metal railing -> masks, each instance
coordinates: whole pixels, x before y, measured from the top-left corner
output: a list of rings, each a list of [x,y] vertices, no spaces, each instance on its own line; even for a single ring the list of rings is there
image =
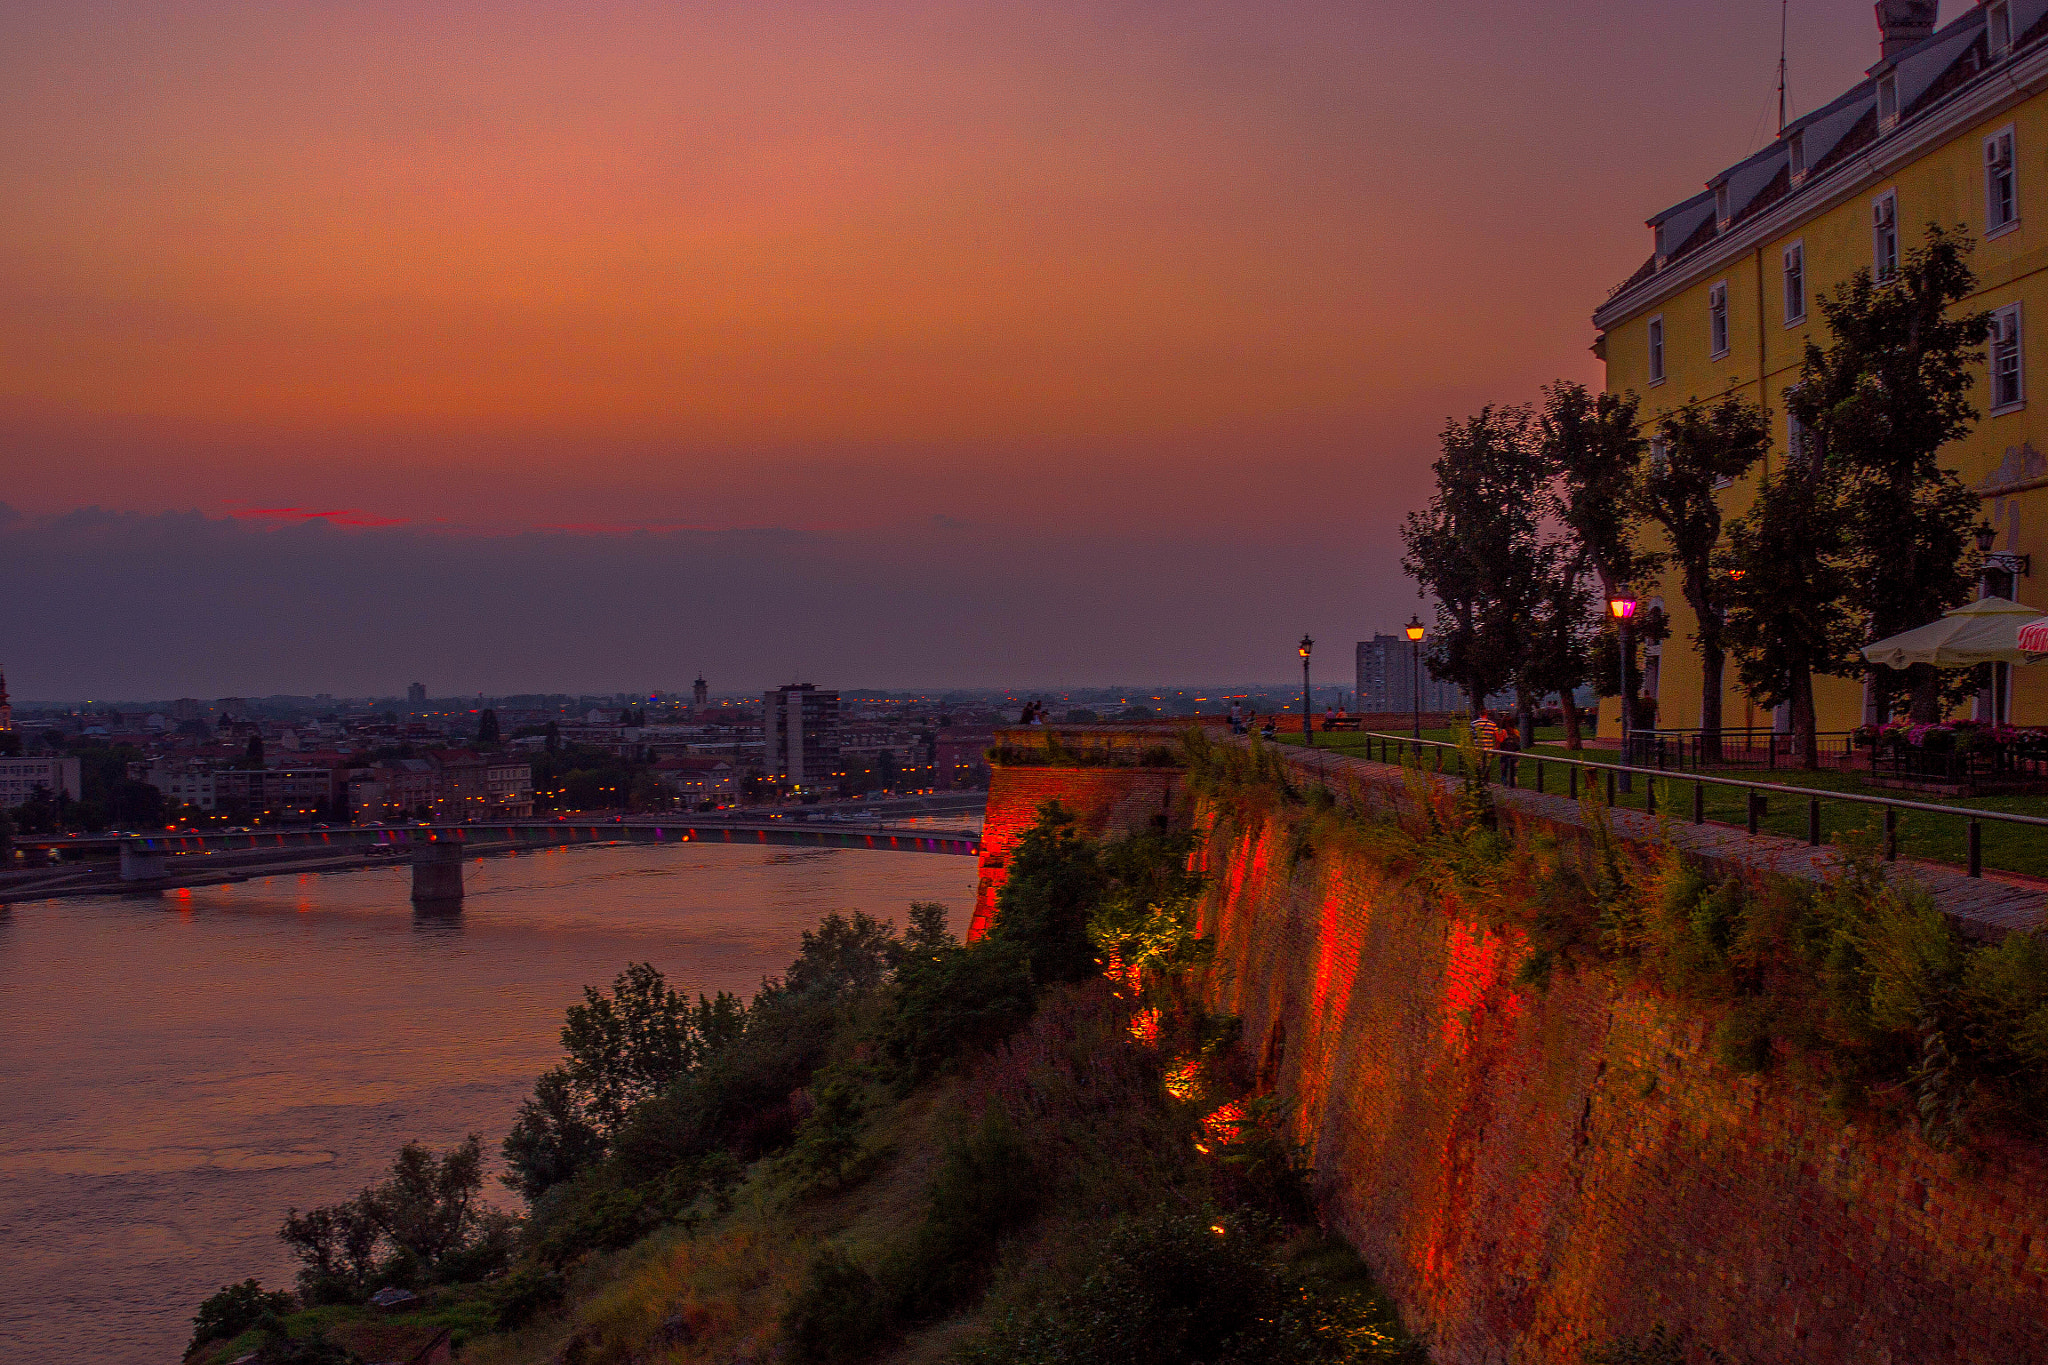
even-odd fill
[[[1967,822],[1967,876],[1982,876],[1982,823],[1989,822],[2048,829],[2048,817],[1999,812],[1711,776],[1694,771],[1681,775],[1636,767],[1538,754],[1529,751],[1482,747],[1479,751],[1495,762],[1501,783],[1511,788],[1520,786],[1523,767],[1530,768],[1535,792],[1544,793],[1548,766],[1562,767],[1567,772],[1564,795],[1577,799],[1583,775],[1605,774],[1605,803],[1614,806],[1618,786],[1625,792],[1631,779],[1644,779],[1645,814],[1658,814],[1655,780],[1692,783],[1691,820],[1697,826],[1706,824],[1706,789],[1711,786],[1743,791],[1748,834],[1757,835],[1771,795],[1807,801],[1806,843],[1817,848],[1822,842],[1822,804],[1829,801],[1880,808],[1884,813],[1884,851],[1887,861],[1898,858],[1898,815],[1904,811],[1958,818]],[[1457,744],[1368,731],[1365,757],[1386,763],[1398,763],[1403,752],[1421,759],[1424,751],[1435,750],[1435,772],[1443,772],[1445,754],[1457,757],[1457,772],[1463,772],[1463,750]]]
[[[1751,768],[1774,770],[1781,765],[1797,766],[1794,734],[1758,727],[1723,727],[1713,739],[1698,729],[1668,728],[1629,730],[1626,750],[1631,766],[1668,771],[1698,771],[1708,769]],[[1847,768],[1858,761],[1855,731],[1823,731],[1815,734],[1822,761],[1832,767]]]

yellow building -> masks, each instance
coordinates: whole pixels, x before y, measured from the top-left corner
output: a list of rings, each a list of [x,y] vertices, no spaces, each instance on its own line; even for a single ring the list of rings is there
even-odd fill
[[[1975,240],[1976,307],[1995,310],[1995,330],[1975,396],[1980,421],[1944,458],[1981,499],[1984,519],[1997,529],[1995,590],[2047,611],[2048,596],[2033,568],[2048,571],[2048,438],[2034,440],[2048,407],[2048,95],[2048,0],[2002,0],[1980,4],[1936,32],[1934,0],[1883,0],[1878,6],[1882,55],[1863,82],[1828,105],[1792,122],[1773,145],[1711,178],[1703,192],[1650,218],[1654,253],[1593,315],[1610,391],[1639,393],[1646,421],[1675,406],[1736,393],[1770,410],[1777,434],[1770,460],[1782,459],[1791,438],[1781,395],[1795,381],[1805,343],[1829,341],[1816,299],[1861,267],[1883,276],[1923,237],[1926,224],[1964,225]],[[1692,644],[1694,618],[1673,578],[1640,593],[1670,616],[1671,636],[1645,668],[1662,729],[1698,726],[1702,672]],[[1847,731],[1867,718],[1860,680],[1816,678],[1819,729]],[[2008,715],[2019,724],[2048,724],[2048,666],[2009,669]],[[1722,723],[1772,728],[1774,716],[1742,694],[1731,660]],[[1747,508],[1755,480],[1729,489],[1725,509],[1732,516]],[[1615,733],[1618,701],[1603,705],[1602,733]],[[2043,338],[2027,336],[2036,319]]]

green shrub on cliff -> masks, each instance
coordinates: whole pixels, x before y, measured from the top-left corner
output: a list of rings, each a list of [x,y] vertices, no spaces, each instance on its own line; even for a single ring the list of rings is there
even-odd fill
[[[291,1295],[282,1291],[264,1291],[257,1280],[251,1278],[237,1285],[227,1285],[202,1302],[192,1320],[194,1330],[186,1355],[211,1341],[232,1339],[268,1317],[281,1317],[293,1311],[296,1305]]]

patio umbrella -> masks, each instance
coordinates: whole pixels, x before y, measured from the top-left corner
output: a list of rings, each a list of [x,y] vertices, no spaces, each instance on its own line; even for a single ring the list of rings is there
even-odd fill
[[[1913,664],[1929,664],[1943,668],[1966,668],[1985,663],[2025,663],[2038,660],[2040,655],[2023,648],[2018,637],[2023,627],[2048,625],[2048,615],[2005,598],[1985,597],[1948,612],[1939,620],[1864,646],[1861,652],[1869,662],[1900,669]]]

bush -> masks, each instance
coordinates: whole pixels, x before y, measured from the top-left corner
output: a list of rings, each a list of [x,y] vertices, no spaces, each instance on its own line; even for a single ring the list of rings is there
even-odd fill
[[[566,1300],[566,1282],[559,1271],[546,1266],[528,1265],[520,1268],[492,1285],[488,1296],[498,1330],[506,1332],[518,1330],[536,1317],[561,1305]]]
[[[1274,1265],[1252,1224],[1211,1213],[1163,1211],[1122,1222],[1106,1239],[1085,1279],[1033,1310],[1009,1316],[962,1355],[972,1365],[1261,1365],[1275,1360],[1315,1365],[1422,1358],[1369,1295],[1317,1286]]]
[[[924,1320],[950,1311],[979,1291],[987,1279],[998,1243],[1029,1220],[1039,1207],[1040,1194],[1030,1153],[1004,1111],[991,1107],[973,1132],[949,1144],[928,1196],[926,1210],[906,1249],[883,1270],[894,1314],[906,1320]]]
[[[782,1322],[784,1340],[794,1360],[812,1365],[853,1365],[870,1357],[890,1332],[889,1317],[874,1277],[837,1249],[828,1247],[819,1253],[808,1267],[803,1285],[785,1311]]]
[[[1030,1020],[1036,999],[1027,946],[1014,940],[994,939],[967,946],[948,944],[907,959],[898,970],[894,1008],[880,1040],[884,1055],[897,1067],[905,1089],[922,1083],[963,1053],[993,1046]]]
[[[293,1311],[295,1303],[291,1295],[282,1291],[264,1291],[257,1280],[251,1278],[238,1285],[227,1285],[202,1302],[192,1320],[194,1331],[192,1339],[186,1350],[187,1355],[207,1342],[235,1338],[267,1317],[281,1317]]]
[[[1048,801],[1009,857],[1008,876],[997,898],[997,913],[989,938],[1022,946],[1034,981],[1040,983],[1085,980],[1097,973],[1095,948],[1087,932],[1088,921],[1107,882],[1096,843],[1081,835],[1075,814],[1056,801]]]

